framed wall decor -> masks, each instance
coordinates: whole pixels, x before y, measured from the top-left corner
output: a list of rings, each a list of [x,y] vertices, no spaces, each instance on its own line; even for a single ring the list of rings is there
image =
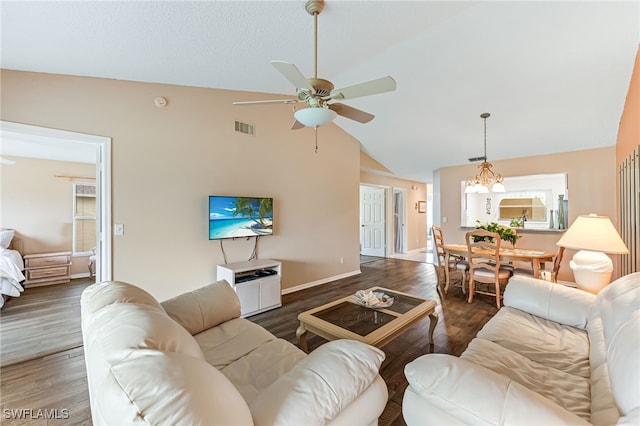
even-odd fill
[[[418,201],[417,206],[418,213],[426,213],[426,201]]]

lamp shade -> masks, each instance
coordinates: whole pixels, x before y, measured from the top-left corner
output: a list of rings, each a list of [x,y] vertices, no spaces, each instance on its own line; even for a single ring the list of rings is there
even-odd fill
[[[625,254],[629,253],[628,249],[608,217],[593,214],[589,215],[582,215],[578,217],[560,239],[557,243],[558,246],[578,250],[584,250],[600,252],[611,254]]]
[[[335,119],[337,115],[336,112],[330,109],[321,107],[310,107],[298,110],[294,114],[294,116],[298,122],[302,123],[305,127],[319,127],[329,123]]]

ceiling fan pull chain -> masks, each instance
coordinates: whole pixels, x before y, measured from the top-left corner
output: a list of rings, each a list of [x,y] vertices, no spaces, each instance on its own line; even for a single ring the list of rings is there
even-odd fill
[[[318,137],[317,139],[318,126],[315,126],[314,130],[315,136],[315,154],[319,153],[318,152]]]

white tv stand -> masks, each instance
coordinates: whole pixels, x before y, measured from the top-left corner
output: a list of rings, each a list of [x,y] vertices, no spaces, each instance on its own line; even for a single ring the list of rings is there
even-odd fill
[[[257,259],[249,261],[217,265],[217,280],[226,280],[236,292],[240,300],[242,318],[282,306],[281,305],[281,262],[270,259]]]

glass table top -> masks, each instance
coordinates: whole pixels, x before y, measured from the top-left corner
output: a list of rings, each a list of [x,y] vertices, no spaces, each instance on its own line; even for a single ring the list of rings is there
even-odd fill
[[[344,301],[314,313],[312,315],[322,320],[348,330],[361,336],[365,336],[374,331],[398,318],[399,316],[408,312],[412,309],[425,302],[424,299],[417,298],[387,290],[378,289],[376,292],[380,291],[395,298],[394,303],[389,307],[377,309],[361,306],[355,303],[348,301]]]

